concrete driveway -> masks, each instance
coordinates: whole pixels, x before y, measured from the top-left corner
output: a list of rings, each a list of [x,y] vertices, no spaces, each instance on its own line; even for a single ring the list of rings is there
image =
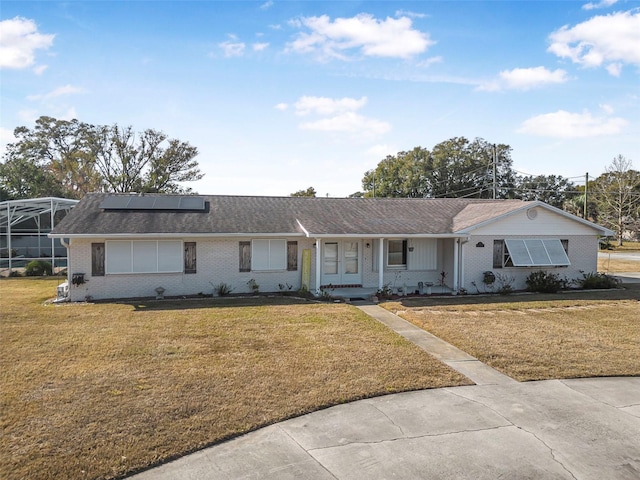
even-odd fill
[[[561,380],[472,386],[418,391],[374,398],[337,406],[273,425],[134,476],[135,480],[266,479],[359,479],[525,479],[636,480],[640,478],[640,377]]]

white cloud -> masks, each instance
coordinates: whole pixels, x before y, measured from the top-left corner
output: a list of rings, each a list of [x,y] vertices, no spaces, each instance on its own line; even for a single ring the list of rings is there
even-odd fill
[[[562,58],[570,58],[573,62],[586,67],[599,67],[605,64],[612,75],[619,75],[622,64],[631,64],[640,66],[640,10],[635,13],[627,12],[619,12],[603,16],[596,16],[571,28],[564,26],[550,35],[551,44],[548,51]]]
[[[423,61],[417,63],[415,67],[428,68],[434,64],[443,62],[443,57],[441,56],[434,56],[436,57],[431,57]]]
[[[266,10],[270,8],[275,3],[271,0],[268,0],[268,1],[262,4],[259,8],[262,10]]]
[[[258,52],[266,50],[269,46],[269,43],[254,43],[252,46],[253,50]]]
[[[539,115],[531,118],[522,123],[521,127],[518,129],[518,133],[533,134],[531,135],[559,138],[582,138],[596,136],[614,135],[620,133],[628,123],[625,119],[608,117],[594,117],[590,112],[586,111],[582,113],[574,113],[561,110],[557,112]]]
[[[32,101],[41,100],[46,100],[62,96],[84,93],[84,89],[70,85],[69,84],[64,86],[56,88],[52,91],[45,94],[33,95],[28,96],[27,99]]]
[[[345,97],[340,99],[333,99],[326,97],[302,96],[294,105],[297,115],[306,115],[313,113],[320,115],[331,115],[348,111],[356,111],[363,107],[368,102],[367,97],[362,97],[359,99]]]
[[[35,62],[35,51],[39,49],[47,49],[52,45],[55,35],[38,33],[37,26],[33,20],[20,17],[16,17],[12,19],[0,21],[0,68],[22,69],[32,66]]]
[[[601,0],[600,2],[596,3],[591,2],[583,5],[582,8],[585,10],[590,10],[602,8],[607,8],[615,4],[619,0]]]
[[[540,87],[548,84],[565,83],[568,79],[566,71],[559,69],[551,71],[542,66],[530,68],[516,68],[512,70],[506,70],[499,73],[499,78],[483,84],[478,87],[478,90],[490,91],[494,91],[506,89],[527,90]]]
[[[424,18],[428,15],[421,13],[420,13],[404,10],[398,10],[394,13],[396,17],[402,17],[404,16],[412,18]]]
[[[368,98],[364,96],[358,99],[346,97],[335,99],[326,97],[308,96],[302,96],[292,106],[296,115],[301,116],[312,115],[319,118],[299,124],[299,128],[305,130],[348,133],[363,136],[373,136],[383,134],[392,129],[389,123],[356,113],[367,104]],[[281,102],[275,108],[283,111],[288,109],[289,105]]]
[[[330,132],[356,133],[360,135],[378,135],[389,132],[392,126],[386,122],[366,117],[353,112],[346,112],[335,116],[301,124],[300,128],[306,130],[312,130]]]
[[[610,115],[614,113],[614,111],[613,107],[607,104],[602,104],[598,106],[607,114]]]
[[[17,140],[14,136],[12,130],[0,126],[0,152],[4,152],[7,144],[13,143]]]
[[[36,67],[35,66],[33,70],[36,75],[42,75],[46,69],[49,67],[46,65],[40,65]]]
[[[429,35],[412,28],[411,18],[403,17],[396,19],[388,17],[383,20],[379,20],[369,14],[362,13],[350,18],[338,18],[333,21],[326,15],[315,17],[305,17],[289,22],[296,28],[306,27],[310,32],[300,32],[295,40],[287,45],[287,51],[317,54],[321,59],[336,58],[346,60],[349,52],[356,50],[365,56],[399,58],[409,58],[426,51],[434,42],[430,40]]]
[[[376,158],[385,158],[389,155],[394,155],[398,150],[388,145],[384,144],[378,144],[369,148],[366,152],[369,155]]]
[[[243,56],[246,45],[242,42],[234,41],[236,37],[232,37],[231,39],[224,42],[219,43],[218,46],[224,51],[224,56],[228,58],[231,57]]]

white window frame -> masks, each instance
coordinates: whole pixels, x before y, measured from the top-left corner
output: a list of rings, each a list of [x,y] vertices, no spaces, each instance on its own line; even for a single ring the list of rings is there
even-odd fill
[[[251,271],[287,271],[287,239],[252,239],[251,264]]]
[[[147,274],[170,273],[182,273],[184,268],[183,250],[184,246],[182,240],[106,240],[105,245],[105,274]]]

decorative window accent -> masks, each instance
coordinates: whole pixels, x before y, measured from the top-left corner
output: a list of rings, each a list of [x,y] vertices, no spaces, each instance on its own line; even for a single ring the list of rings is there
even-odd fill
[[[194,274],[197,272],[196,265],[197,265],[196,258],[196,242],[184,242],[184,274]]]
[[[559,266],[568,266],[570,263],[565,247],[559,239],[506,239],[506,240],[494,240],[494,255],[493,268],[514,267],[536,267]],[[568,241],[566,241],[566,247],[568,250]]]
[[[388,240],[387,245],[387,266],[392,267],[406,267],[407,263],[407,240]]]
[[[247,241],[240,241],[239,244],[239,272],[251,272],[251,242]]]
[[[91,243],[92,265],[92,276],[105,276],[105,243]]]
[[[256,239],[252,241],[251,258],[251,271],[262,271],[287,270],[287,241],[283,239]]]
[[[287,241],[287,271],[297,271],[298,261],[298,246],[297,241]]]
[[[171,240],[136,240],[132,241],[124,240],[106,241],[106,274],[131,273],[178,273],[183,271],[184,262],[183,257],[183,246],[181,241]]]

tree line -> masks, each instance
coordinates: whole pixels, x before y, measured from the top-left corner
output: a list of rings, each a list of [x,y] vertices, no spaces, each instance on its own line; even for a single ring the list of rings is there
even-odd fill
[[[17,141],[7,146],[0,165],[0,200],[45,197],[51,196],[78,199],[90,192],[188,193],[190,189],[184,187],[182,183],[201,179],[203,175],[195,158],[198,153],[197,148],[177,139],[170,139],[162,132],[150,128],[137,134],[131,126],[121,127],[117,125],[93,125],[75,120],[68,121],[42,116],[37,120],[33,129],[22,126],[13,130]]]
[[[351,197],[390,197],[423,198],[453,197],[539,200],[605,226],[617,232],[619,243],[624,237],[637,238],[640,233],[640,172],[632,168],[632,161],[620,155],[614,158],[603,174],[581,185],[559,175],[523,175],[514,170],[510,145],[494,144],[480,138],[469,140],[463,137],[455,137],[435,145],[431,150],[420,146],[385,157],[372,169],[364,173],[361,191],[353,193]],[[170,138],[162,132],[150,128],[137,134],[131,126],[93,125],[75,120],[67,121],[44,116],[37,120],[33,129],[22,126],[15,129],[16,142],[8,145],[0,163],[0,200],[45,197],[51,196],[78,199],[90,192],[136,193],[192,193],[183,183],[200,180],[203,176],[196,158],[198,149],[186,142]],[[316,196],[315,188],[311,187],[290,194],[294,196]]]
[[[632,162],[621,155],[615,157],[602,175],[588,181],[583,185],[577,185],[569,179],[558,175],[523,175],[514,170],[510,146],[503,144],[493,144],[479,137],[471,141],[463,137],[456,137],[435,145],[431,150],[421,147],[388,156],[379,162],[375,168],[365,172],[362,181],[363,190],[349,195],[353,197],[384,197],[427,198],[452,197],[539,200],[612,229],[616,232],[620,245],[623,238],[636,239],[640,236],[640,172],[632,168]],[[294,196],[316,196],[313,187],[290,194]]]

